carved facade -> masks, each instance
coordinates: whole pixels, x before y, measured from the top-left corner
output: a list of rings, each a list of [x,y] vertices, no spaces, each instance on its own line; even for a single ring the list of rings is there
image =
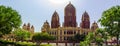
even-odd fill
[[[28,31],[32,33],[34,33],[34,26],[32,25],[31,27],[30,23],[26,24],[24,23],[22,27],[23,29]]]
[[[95,21],[93,24],[92,22],[91,31],[93,32],[97,32],[95,31],[98,27],[99,28],[97,23]]]
[[[90,21],[89,14],[85,11],[82,16],[81,23],[79,25],[80,25],[79,27],[77,23],[76,20],[76,10],[74,6],[70,3],[65,7],[64,14],[64,24],[63,22],[62,26],[60,26],[60,22],[58,21],[60,21],[59,16],[59,14],[55,11],[52,16],[51,22],[51,26],[50,27],[49,22],[46,21],[46,23],[45,21],[41,29],[42,32],[46,32],[53,36],[55,36],[58,41],[63,41],[67,40],[72,36],[73,36],[78,33],[80,34],[84,34],[82,33],[86,34],[91,31],[95,31],[98,27],[97,23],[94,22],[92,25],[91,29],[90,26]]]

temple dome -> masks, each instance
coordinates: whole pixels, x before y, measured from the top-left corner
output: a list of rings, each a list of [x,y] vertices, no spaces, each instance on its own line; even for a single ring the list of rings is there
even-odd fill
[[[59,16],[57,12],[56,11],[53,13],[52,20],[52,21],[55,20],[59,21]]]
[[[94,23],[92,23],[91,30],[94,31],[98,28],[99,28],[97,23],[94,21]]]
[[[75,10],[75,8],[71,3],[70,1],[69,4],[65,7],[65,11],[68,10],[66,11],[71,11]]]
[[[55,11],[52,16],[51,24],[51,28],[58,28],[60,25],[59,20],[59,16],[57,12]]]
[[[94,20],[94,23],[92,23],[92,26],[97,27],[98,27],[98,25]]]
[[[44,25],[49,25],[48,21],[46,19],[46,22],[44,22]]]
[[[86,11],[84,12],[82,17],[85,17],[89,18],[89,16],[87,12]]]
[[[58,13],[56,11],[54,12],[52,17],[58,16]]]
[[[82,16],[82,20],[84,21],[85,19],[89,20],[89,16],[87,12],[85,11]]]

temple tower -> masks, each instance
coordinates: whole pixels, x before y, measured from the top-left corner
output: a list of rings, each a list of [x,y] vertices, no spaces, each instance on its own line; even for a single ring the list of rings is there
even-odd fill
[[[27,30],[27,25],[24,23],[22,28],[26,30]]]
[[[44,23],[41,30],[42,32],[46,32],[49,31],[50,27],[50,26],[47,20],[46,19],[46,23],[45,21]]]
[[[88,13],[85,11],[82,16],[82,22],[80,24],[81,28],[88,29],[90,28],[90,19]]]
[[[27,30],[30,31],[30,23],[28,23],[27,26]]]
[[[97,28],[99,28],[97,23],[95,21],[93,24],[92,22],[91,31],[95,32]]]
[[[65,12],[64,17],[64,27],[76,27],[77,26],[76,19],[76,11],[75,7],[71,4],[71,2],[65,7],[64,14]]]
[[[32,33],[34,33],[34,26],[33,25],[31,26],[29,22],[26,26],[25,22],[22,27],[22,29],[26,30]]]
[[[31,33],[34,33],[34,26],[32,24],[31,29]]]
[[[59,18],[59,16],[57,12],[55,11],[52,16],[51,23],[51,28],[56,28],[60,27]]]

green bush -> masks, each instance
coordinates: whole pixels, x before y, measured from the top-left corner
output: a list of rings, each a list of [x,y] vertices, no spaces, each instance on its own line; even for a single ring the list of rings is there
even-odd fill
[[[21,46],[35,46],[37,44],[30,42],[18,42],[17,41],[16,46],[20,45]]]
[[[15,45],[15,43],[10,41],[0,40],[0,45],[3,46],[7,46],[8,44],[13,45]]]
[[[36,46],[36,43],[28,42],[14,42],[10,41],[0,40],[0,46],[7,46],[9,43],[9,45],[22,46]],[[40,44],[40,46],[51,46],[53,45],[47,44]]]
[[[0,40],[0,45],[3,46],[7,46],[8,44],[18,46],[35,46],[37,44],[30,42],[14,42],[2,40]]]

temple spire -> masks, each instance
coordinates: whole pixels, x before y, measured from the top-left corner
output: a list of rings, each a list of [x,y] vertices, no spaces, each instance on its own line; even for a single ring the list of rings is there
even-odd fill
[[[70,1],[69,4],[65,7],[64,12],[64,27],[76,27],[77,26],[76,17],[76,9],[75,8],[71,3]]]
[[[71,1],[69,1],[69,4],[71,4]]]
[[[51,28],[58,28],[60,25],[59,20],[59,16],[56,10],[55,11],[52,16],[51,23]]]

